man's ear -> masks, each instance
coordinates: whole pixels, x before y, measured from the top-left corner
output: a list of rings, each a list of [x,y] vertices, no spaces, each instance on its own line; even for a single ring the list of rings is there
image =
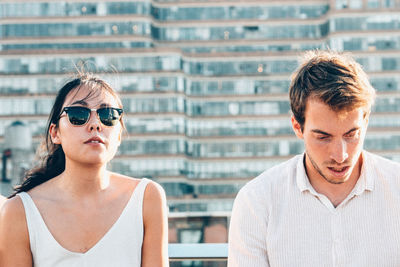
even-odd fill
[[[300,124],[294,117],[292,114],[291,119],[292,127],[295,133],[298,138],[303,139],[303,133],[302,128]]]
[[[368,127],[370,112],[371,114],[371,110],[370,110],[366,112],[365,111],[364,116],[365,123],[366,129]]]
[[[56,124],[51,124],[49,130],[49,132],[51,139],[54,144],[61,144],[61,141],[59,137],[59,133],[58,128]]]

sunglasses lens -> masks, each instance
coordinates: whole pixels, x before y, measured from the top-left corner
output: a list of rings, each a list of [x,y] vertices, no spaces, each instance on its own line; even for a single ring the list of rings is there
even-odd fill
[[[101,108],[97,110],[99,117],[102,123],[107,126],[113,126],[117,124],[120,119],[121,116],[119,111],[115,108]]]
[[[69,119],[70,123],[74,125],[84,125],[88,120],[90,116],[90,110],[86,108],[82,107],[69,107],[66,111],[67,114]]]

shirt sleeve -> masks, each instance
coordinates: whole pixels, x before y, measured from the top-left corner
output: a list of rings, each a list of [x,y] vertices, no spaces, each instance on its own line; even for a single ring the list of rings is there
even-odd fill
[[[244,187],[238,194],[234,202],[231,218],[229,232],[229,242],[228,263],[228,267],[268,267],[269,265],[266,240],[267,234],[267,214],[266,203],[263,203],[264,199],[257,199],[251,191],[243,191]]]

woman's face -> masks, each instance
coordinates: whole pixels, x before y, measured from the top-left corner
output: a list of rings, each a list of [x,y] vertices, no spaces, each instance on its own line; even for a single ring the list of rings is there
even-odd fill
[[[65,154],[66,160],[66,165],[70,161],[82,164],[99,165],[103,165],[110,161],[114,156],[121,142],[122,126],[120,121],[113,126],[107,126],[102,123],[97,115],[96,111],[92,110],[88,121],[83,125],[72,125],[65,111],[62,113],[57,126],[53,124],[50,128],[50,134],[53,143],[61,145]],[[89,90],[82,86],[81,88],[72,90],[67,96],[62,109],[66,107],[73,107],[77,106],[92,109],[97,109],[105,107],[109,107],[120,108],[116,99],[112,94],[104,90],[97,92],[93,92],[89,95]]]

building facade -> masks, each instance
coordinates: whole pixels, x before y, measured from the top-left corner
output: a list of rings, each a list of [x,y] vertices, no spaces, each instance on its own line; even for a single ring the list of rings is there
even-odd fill
[[[35,148],[40,142],[56,91],[79,67],[97,73],[120,92],[125,112],[126,133],[118,154],[111,164],[112,170],[134,177],[149,177],[159,182],[166,190],[170,212],[170,223],[180,229],[196,224],[200,235],[186,235],[184,229],[173,237],[177,242],[210,240],[204,227],[215,227],[212,218],[226,226],[235,195],[245,183],[265,170],[303,151],[303,143],[296,138],[291,129],[288,90],[291,72],[296,69],[301,52],[311,49],[331,49],[341,51],[351,51],[367,72],[378,93],[365,143],[366,149],[400,162],[400,0],[283,0],[279,1],[201,0],[144,0],[138,1],[116,0],[57,1],[31,0],[2,0],[0,4],[0,136],[4,136],[5,129],[15,120],[23,121],[30,126]],[[199,217],[206,218],[207,224],[198,224],[195,219],[182,222],[183,218]],[[3,152],[8,147],[1,138],[0,148]],[[217,241],[226,241],[226,235]]]

